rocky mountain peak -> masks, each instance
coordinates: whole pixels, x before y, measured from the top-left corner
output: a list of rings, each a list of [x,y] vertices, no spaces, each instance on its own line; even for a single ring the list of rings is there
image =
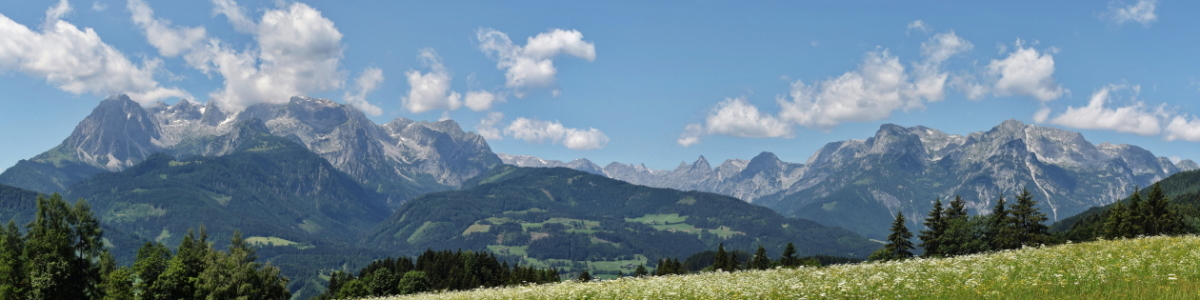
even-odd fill
[[[111,171],[118,171],[130,166],[150,154],[159,150],[155,143],[160,137],[156,122],[144,108],[124,94],[105,99],[82,121],[78,124],[73,132],[62,144],[63,149],[69,155],[84,163]]]

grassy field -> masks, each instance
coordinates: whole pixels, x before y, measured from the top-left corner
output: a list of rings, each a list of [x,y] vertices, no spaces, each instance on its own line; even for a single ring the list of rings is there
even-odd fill
[[[730,273],[704,273],[692,275],[621,279],[584,283],[567,282],[554,284],[476,290],[460,292],[412,295],[377,299],[732,299],[1199,299],[1200,292],[1200,237],[1184,236],[1105,241],[1033,248],[944,259],[917,259],[905,261],[836,266],[820,268],[783,269]]]

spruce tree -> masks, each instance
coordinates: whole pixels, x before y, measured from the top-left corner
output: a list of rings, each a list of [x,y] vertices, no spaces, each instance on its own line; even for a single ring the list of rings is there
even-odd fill
[[[1122,202],[1117,202],[1114,206],[1107,211],[1107,215],[1105,219],[1103,236],[1107,239],[1112,239],[1125,238],[1129,237],[1128,226],[1129,228],[1129,211]]]
[[[986,234],[990,241],[990,249],[995,250],[1012,249],[1020,246],[1017,240],[1016,233],[1011,226],[1010,217],[1008,210],[1006,210],[1006,204],[1005,197],[1001,195],[988,218],[988,222]]]
[[[750,269],[765,270],[770,267],[770,260],[767,256],[765,248],[760,244],[755,254],[750,263]]]
[[[99,269],[96,264],[103,250],[102,233],[97,220],[91,216],[90,208],[82,198],[72,207],[56,193],[46,198],[38,195],[36,218],[28,227],[23,257],[26,261],[26,271],[28,275],[28,286],[27,297],[37,299],[79,299],[98,298],[101,292],[97,288],[100,282]]]
[[[791,242],[789,242],[786,247],[779,260],[781,265],[785,267],[794,267],[799,266],[800,262],[798,257],[796,257],[796,250],[794,244]]]
[[[1035,208],[1036,202],[1031,194],[1027,189],[1023,189],[1011,209],[1011,226],[1016,232],[1016,246],[1019,247],[1025,245],[1031,246],[1041,244],[1050,243],[1050,237],[1048,233],[1048,226],[1043,223],[1049,219],[1045,214]]]
[[[1127,218],[1129,231],[1133,237],[1140,236],[1145,234],[1145,221],[1146,219],[1144,214],[1145,202],[1139,192],[1138,193],[1139,188],[1135,187],[1130,199],[1128,208],[1129,214]]]
[[[945,210],[945,215],[942,219],[947,220],[958,218],[966,218],[968,217],[966,208],[965,207],[966,203],[960,196],[956,195],[954,200],[950,201],[950,208]]]
[[[635,269],[634,276],[639,277],[644,277],[648,275],[648,272],[645,267],[644,264],[639,264],[639,266]]]
[[[901,212],[898,212],[895,221],[892,226],[891,231],[887,239],[888,243],[885,247],[891,259],[904,259],[911,258],[913,255],[911,251],[915,248],[911,240],[912,234],[907,228],[905,224],[905,219]]]
[[[7,226],[0,231],[0,299],[22,299],[26,298],[24,293],[28,275],[24,272],[25,268],[24,264],[23,251],[25,244],[24,239],[15,222],[10,220]]]
[[[923,257],[927,257],[942,256],[939,246],[947,229],[947,221],[944,219],[945,215],[940,198],[935,201],[933,209],[930,212],[924,223],[926,230],[920,231],[919,238],[922,241],[920,245],[924,251]]]
[[[1163,192],[1159,183],[1155,183],[1146,201],[1143,216],[1144,218],[1145,234],[1149,236],[1176,234],[1179,230],[1178,221],[1168,206],[1169,199]]]
[[[577,279],[580,282],[588,282],[592,280],[592,276],[590,274],[587,270],[583,270],[580,274]]]
[[[722,244],[718,244],[718,249],[715,255],[713,263],[713,271],[732,271],[734,270],[729,269],[729,265],[731,265],[729,257]]]

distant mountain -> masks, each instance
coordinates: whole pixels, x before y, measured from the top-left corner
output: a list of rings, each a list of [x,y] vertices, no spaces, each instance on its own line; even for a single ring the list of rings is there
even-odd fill
[[[720,193],[772,208],[785,215],[814,220],[826,225],[847,228],[871,238],[882,239],[896,211],[903,211],[916,226],[937,198],[963,197],[972,211],[986,213],[1000,195],[1014,195],[1026,187],[1033,192],[1040,207],[1054,220],[1065,218],[1093,206],[1110,203],[1127,195],[1134,186],[1145,186],[1178,172],[1199,168],[1195,162],[1186,159],[1177,163],[1136,146],[1104,143],[1093,145],[1077,132],[1025,124],[1010,119],[989,131],[972,133],[966,136],[952,135],[922,126],[908,127],[886,124],[871,138],[830,143],[811,156],[805,164],[783,162],[767,151],[750,160],[728,160],[713,169],[704,157],[689,165],[683,163],[673,171],[649,169],[641,165],[611,164],[602,169],[608,177],[643,185]],[[530,165],[522,161],[505,160],[509,164]]]
[[[395,249],[403,253],[418,253],[427,249],[448,249],[491,250],[498,254],[519,256],[529,261],[545,261],[555,259],[582,261],[656,259],[662,257],[682,258],[701,251],[715,249],[719,242],[730,248],[749,250],[761,244],[774,253],[780,253],[787,242],[794,242],[801,255],[823,254],[863,258],[880,245],[846,230],[823,226],[811,221],[785,217],[769,209],[726,196],[700,192],[687,192],[635,185],[593,174],[564,168],[525,168],[510,166],[498,166],[488,173],[472,180],[460,190],[428,194],[409,201],[367,236],[365,244],[382,249]]]
[[[117,229],[174,246],[188,229],[204,225],[213,237],[222,237],[221,243],[237,228],[246,236],[273,237],[300,244],[330,244],[353,245],[357,237],[386,217],[389,211],[381,198],[364,190],[357,182],[302,146],[290,140],[270,135],[261,121],[254,119],[241,122],[235,126],[244,138],[228,155],[217,157],[194,156],[184,159],[177,159],[162,153],[154,154],[134,165],[117,172],[99,174],[71,186],[65,194],[67,199],[87,199],[102,223]]]
[[[317,154],[371,190],[386,196],[389,205],[395,206],[404,200],[427,192],[451,189],[500,162],[482,137],[462,130],[454,121],[420,122],[399,118],[383,125],[376,125],[356,109],[325,99],[294,97],[286,104],[259,104],[235,113],[223,111],[212,103],[202,107],[184,99],[173,105],[157,104],[145,109],[122,94],[102,101],[59,146],[28,160],[23,160],[0,175],[0,183],[43,192],[63,191],[72,184],[98,173],[124,170],[158,151],[181,157],[193,155],[217,156],[230,154],[239,138],[234,125],[243,120],[260,119],[271,134],[291,139]]]

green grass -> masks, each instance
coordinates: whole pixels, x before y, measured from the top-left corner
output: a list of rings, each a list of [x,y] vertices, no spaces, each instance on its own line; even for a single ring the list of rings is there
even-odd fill
[[[251,245],[262,246],[289,246],[298,245],[298,243],[284,239],[276,237],[270,237],[252,236],[245,239],[245,242]]]
[[[815,268],[783,269],[729,273],[724,272],[642,278],[627,278],[585,283],[573,282],[391,297],[377,299],[749,299],[1196,299],[1200,296],[1200,236],[1183,236],[1104,241],[1032,248],[942,259],[924,259]]]
[[[625,218],[625,222],[634,222],[654,225],[659,224],[664,225],[674,223],[680,223],[685,221],[689,216],[681,216],[675,212],[670,214],[647,214],[641,217],[635,218]],[[694,199],[692,201],[694,204]]]

